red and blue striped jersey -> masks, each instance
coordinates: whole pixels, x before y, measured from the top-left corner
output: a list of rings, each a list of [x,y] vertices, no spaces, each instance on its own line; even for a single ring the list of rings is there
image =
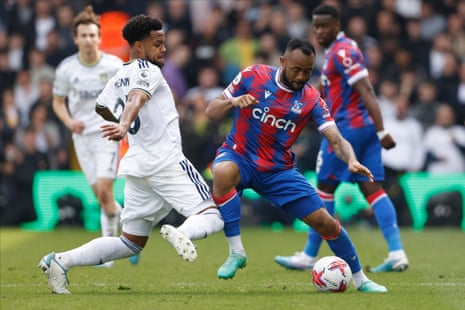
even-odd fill
[[[323,96],[327,103],[331,113],[339,128],[359,128],[373,123],[359,93],[352,88],[352,85],[359,80],[368,76],[368,71],[365,66],[363,56],[355,41],[346,37],[344,33],[340,32],[335,40],[325,52],[325,58],[322,70],[321,82],[321,88]]]
[[[309,84],[305,86],[299,91],[291,90],[278,80],[282,69],[266,65],[252,65],[240,72],[224,91],[225,98],[237,97],[248,93],[257,99],[259,103],[247,108],[234,108],[234,118],[232,127],[223,145],[246,157],[258,171],[263,172],[294,168],[295,162],[295,156],[291,150],[291,147],[307,124],[312,122],[320,132],[331,126],[336,126],[330,114],[325,102],[321,97],[319,91]]]

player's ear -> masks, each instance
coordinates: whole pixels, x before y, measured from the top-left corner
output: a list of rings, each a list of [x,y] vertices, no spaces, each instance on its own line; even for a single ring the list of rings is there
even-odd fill
[[[280,56],[280,63],[281,67],[284,67],[286,59],[286,56],[284,55],[282,56]]]
[[[133,50],[137,53],[136,57],[139,57],[139,55],[143,55],[144,53],[144,46],[143,41],[138,41],[140,40],[136,41],[135,40]]]

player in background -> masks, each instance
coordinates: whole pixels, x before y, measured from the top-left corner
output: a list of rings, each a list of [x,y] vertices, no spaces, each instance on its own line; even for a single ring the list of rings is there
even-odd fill
[[[228,279],[233,277],[238,269],[246,266],[247,258],[240,234],[240,218],[241,212],[240,195],[243,189],[251,188],[279,208],[310,225],[323,237],[336,255],[346,260],[351,267],[355,287],[360,291],[371,292],[387,292],[386,288],[368,279],[362,269],[355,249],[346,231],[327,211],[315,190],[295,167],[295,156],[290,149],[306,125],[311,121],[328,140],[339,158],[347,163],[351,172],[365,175],[369,180],[372,176],[370,171],[358,162],[351,146],[341,135],[318,91],[307,83],[314,67],[315,57],[315,48],[307,41],[292,38],[288,43],[279,68],[265,65],[252,65],[240,72],[224,91],[222,95],[210,103],[207,108],[207,114],[211,119],[218,120],[233,112],[234,118],[232,127],[223,144],[217,151],[213,164],[213,198],[218,206],[225,223],[224,232],[229,244],[229,256],[217,273],[219,278]]]
[[[166,51],[162,21],[143,15],[139,15],[130,19],[123,28],[123,36],[130,46],[130,61],[111,78],[97,99],[96,111],[107,120],[116,121],[101,126],[102,136],[111,141],[119,141],[128,133],[129,148],[120,163],[118,174],[126,177],[125,192],[125,206],[121,213],[122,233],[120,237],[99,237],[81,246],[65,252],[46,254],[39,263],[39,267],[48,275],[49,286],[54,293],[67,294],[67,273],[71,267],[93,265],[132,256],[142,251],[153,229],[173,208],[187,218],[179,228],[164,224],[161,229],[161,234],[175,249],[180,256],[188,261],[194,261],[197,256],[196,248],[191,240],[200,239],[223,229],[223,221],[217,208],[211,197],[209,187],[198,172],[184,155],[182,149],[178,115],[171,90],[161,72]],[[119,123],[109,108],[122,111]]]
[[[100,221],[102,236],[118,236],[121,207],[115,200],[113,192],[114,180],[116,176],[118,157],[118,142],[102,139],[99,127],[105,122],[94,110],[95,101],[107,82],[122,66],[122,61],[118,57],[106,53],[99,49],[101,41],[100,21],[99,16],[94,13],[92,6],[87,6],[85,10],[76,16],[73,23],[73,37],[79,52],[64,59],[57,67],[53,90],[54,95],[53,104],[54,111],[64,124],[71,130],[74,147],[80,166],[90,185],[98,201],[101,211]],[[108,262],[104,267],[110,267],[113,262]]]
[[[360,162],[369,168],[374,176],[374,182],[364,175],[354,174],[346,164],[338,158],[329,141],[324,139],[321,144],[317,162],[317,190],[329,213],[334,215],[334,194],[340,182],[357,182],[363,194],[374,212],[375,217],[389,248],[389,253],[387,258],[380,266],[367,269],[372,272],[405,271],[408,267],[409,263],[401,241],[396,212],[390,199],[382,187],[382,182],[384,178],[384,169],[381,157],[381,147],[388,149],[393,148],[396,143],[390,134],[385,130],[382,117],[374,90],[368,78],[368,72],[364,65],[362,54],[354,41],[346,37],[340,28],[340,15],[335,7],[323,4],[314,9],[312,13],[313,19],[313,28],[318,43],[326,49],[321,79],[322,93],[335,120],[343,136],[351,143]],[[306,245],[303,252],[298,252],[293,256],[275,256],[275,262],[289,269],[311,269],[316,261],[322,239],[314,229],[310,228]]]

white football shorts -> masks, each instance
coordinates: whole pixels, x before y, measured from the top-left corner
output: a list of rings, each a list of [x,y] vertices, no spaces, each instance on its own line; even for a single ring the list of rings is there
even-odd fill
[[[104,178],[115,179],[117,170],[119,151],[119,143],[115,141],[111,141],[107,139],[102,138],[100,132],[96,132],[88,135],[73,135],[74,146],[80,166],[88,181],[91,185],[95,184],[98,178]]]
[[[144,177],[126,176],[124,206],[121,215],[122,230],[127,233],[139,236],[149,236],[154,226],[167,216],[173,208],[180,214],[186,217],[193,215],[204,209],[215,205],[212,199],[209,187],[195,167],[186,158],[178,163],[174,163],[159,171],[153,175]]]

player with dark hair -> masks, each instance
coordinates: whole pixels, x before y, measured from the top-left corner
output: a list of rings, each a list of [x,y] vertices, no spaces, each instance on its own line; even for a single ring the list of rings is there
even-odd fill
[[[295,156],[290,148],[306,125],[311,121],[328,140],[339,157],[348,164],[350,171],[364,175],[371,179],[371,172],[358,162],[351,146],[341,135],[318,91],[307,83],[314,67],[315,57],[315,48],[307,41],[292,38],[288,43],[279,68],[265,65],[252,65],[241,71],[218,98],[209,103],[206,114],[212,119],[219,120],[231,113],[235,114],[232,127],[223,144],[218,150],[212,166],[213,178],[213,198],[218,206],[225,223],[224,232],[229,244],[229,255],[226,261],[218,270],[218,277],[224,279],[232,278],[238,269],[245,267],[247,259],[240,235],[240,218],[241,212],[240,195],[243,189],[251,188],[279,208],[312,226],[326,240],[335,254],[347,261],[353,272],[354,285],[359,291],[372,292],[387,292],[386,288],[368,279],[363,272],[355,249],[348,235],[336,219],[329,215],[315,190],[295,167]]]
[[[334,194],[340,182],[356,182],[373,210],[377,221],[389,248],[388,258],[379,266],[367,269],[372,272],[403,271],[408,268],[409,263],[402,245],[395,209],[390,199],[382,187],[382,182],[384,178],[384,169],[381,157],[381,147],[388,149],[393,148],[396,143],[390,134],[385,130],[382,117],[375,93],[368,77],[368,71],[364,65],[362,53],[355,42],[347,37],[341,30],[339,11],[333,6],[323,4],[315,8],[312,14],[313,18],[313,27],[317,42],[326,49],[321,80],[322,92],[332,115],[342,134],[352,145],[359,160],[373,172],[374,181],[363,175],[353,173],[344,161],[340,161],[328,138],[322,141],[317,161],[317,177],[318,181],[317,190],[329,213],[334,215]],[[298,252],[293,256],[275,256],[275,262],[289,269],[311,269],[316,261],[318,253],[322,240],[317,230],[310,228],[306,245],[303,252]]]
[[[194,261],[197,257],[197,251],[191,240],[204,238],[223,229],[223,222],[220,214],[211,197],[209,187],[198,172],[183,154],[179,124],[179,118],[171,91],[161,72],[166,51],[164,34],[161,21],[141,14],[130,19],[123,28],[123,36],[130,46],[130,62],[125,64],[109,81],[97,99],[96,111],[107,120],[114,121],[100,126],[104,137],[111,141],[119,141],[128,134],[129,148],[119,164],[119,175],[126,176],[125,193],[125,206],[121,213],[122,233],[120,237],[103,237],[95,239],[77,248],[64,252],[47,254],[41,260],[38,267],[48,275],[49,286],[54,293],[67,294],[67,273],[71,267],[93,265],[132,256],[142,251],[154,227],[174,209],[187,218],[179,228],[166,224],[161,227],[161,234],[175,249],[180,256],[188,261]],[[119,119],[115,116],[119,111],[123,111]]]
[[[100,17],[94,13],[92,6],[87,6],[85,10],[79,13],[75,18],[72,25],[74,41],[78,49],[77,53],[65,58],[57,67],[53,90],[54,96],[52,105],[55,113],[71,132],[75,151],[78,161],[83,172],[92,188],[101,209],[100,221],[102,236],[118,236],[121,207],[114,199],[113,186],[116,175],[118,159],[118,143],[114,141],[109,141],[102,139],[99,128],[104,122],[94,111],[95,100],[107,82],[122,66],[122,62],[118,57],[102,52],[99,47],[101,42]],[[110,267],[113,262],[108,262],[103,266]]]

